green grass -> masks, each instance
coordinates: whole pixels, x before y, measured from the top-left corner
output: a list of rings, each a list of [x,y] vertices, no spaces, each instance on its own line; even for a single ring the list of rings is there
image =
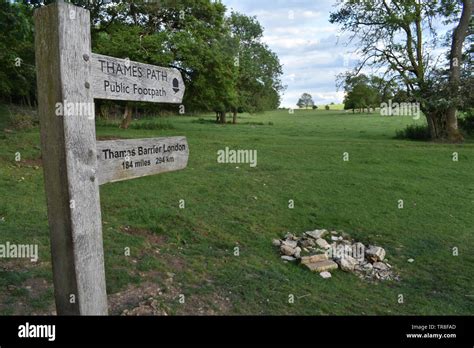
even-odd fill
[[[99,125],[97,136],[133,138],[184,135],[188,138],[190,153],[188,168],[180,171],[101,186],[101,199],[107,284],[109,295],[125,289],[127,285],[140,286],[146,279],[163,285],[166,271],[175,273],[174,286],[190,300],[182,306],[175,297],[158,299],[172,313],[197,313],[192,298],[213,307],[217,296],[229,299],[227,306],[216,312],[231,314],[301,314],[305,315],[380,314],[404,314],[437,315],[474,313],[474,257],[473,202],[474,145],[471,140],[462,145],[437,144],[393,139],[396,131],[416,122],[406,117],[386,117],[330,111],[296,111],[293,115],[284,110],[257,115],[240,115],[238,125],[218,125],[211,122],[213,115],[168,117],[165,129],[121,129]],[[39,243],[40,262],[33,266],[28,260],[0,272],[0,286],[14,285],[19,288],[30,278],[46,279],[51,284],[50,253],[42,171],[27,163],[14,163],[15,152],[20,151],[23,159],[34,160],[40,157],[38,129],[25,132],[3,133],[0,137],[0,220],[0,242]],[[386,248],[389,261],[401,276],[401,282],[369,283],[337,270],[328,281],[298,266],[281,262],[270,239],[281,237],[287,230],[298,234],[316,227],[345,231],[362,242],[377,244]],[[0,314],[16,314],[15,305],[20,301],[30,305],[26,308],[32,313],[53,306],[51,290],[33,300],[29,294],[21,291],[4,292],[0,299]],[[245,164],[217,164],[217,151],[226,147],[237,149],[254,149],[258,151],[258,165],[254,169]],[[128,226],[147,233],[127,233],[123,226]],[[459,162],[452,162],[452,152],[459,152]],[[295,294],[295,304],[288,304],[288,294]],[[404,209],[397,209],[398,199],[404,199]],[[124,247],[131,248],[131,257],[124,256]],[[459,256],[452,256],[452,247],[459,247]],[[295,209],[288,209],[289,199],[295,200]],[[344,151],[349,153],[349,162],[342,161]],[[186,208],[179,209],[179,199],[184,199]],[[233,254],[235,246],[240,247],[240,257]],[[398,294],[403,294],[404,304],[398,304]],[[415,263],[407,263],[407,258],[415,258]],[[1,267],[8,260],[0,260]]]

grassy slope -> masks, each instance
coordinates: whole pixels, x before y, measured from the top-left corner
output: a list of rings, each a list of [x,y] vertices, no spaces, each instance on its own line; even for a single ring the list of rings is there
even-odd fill
[[[296,111],[293,115],[279,111],[255,116],[243,115],[238,122],[264,122],[265,125],[221,125],[195,122],[196,118],[176,117],[169,119],[176,129],[163,131],[141,130],[123,130],[107,127],[98,127],[99,136],[144,137],[186,135],[190,146],[190,161],[186,170],[101,186],[101,195],[108,292],[112,294],[144,279],[163,284],[163,273],[175,272],[175,285],[191,300],[182,306],[174,298],[163,304],[172,313],[194,313],[193,297],[212,306],[216,296],[230,298],[224,312],[235,314],[473,314],[474,300],[472,271],[474,267],[474,236],[472,228],[474,144],[446,145],[393,140],[394,131],[413,121],[405,117],[391,118],[369,115],[352,115],[334,111]],[[17,313],[17,302],[26,303],[26,312],[42,311],[53,303],[50,286],[42,294],[33,296],[24,288],[30,278],[51,280],[49,245],[42,172],[27,163],[17,166],[13,160],[15,151],[20,151],[24,159],[34,159],[40,156],[38,131],[29,132],[0,135],[0,216],[6,219],[0,226],[0,242],[39,243],[42,262],[35,266],[24,260],[0,272],[0,286],[13,285],[17,287],[0,297],[0,309],[4,314]],[[332,280],[325,280],[302,268],[281,262],[270,240],[290,231],[298,234],[316,228],[344,230],[360,241],[385,246],[390,263],[400,272],[403,281],[371,284],[343,272],[334,272]],[[258,167],[216,163],[216,151],[225,147],[258,150]],[[123,226],[139,229],[140,233],[125,233]],[[123,256],[124,247],[131,247],[132,257]],[[349,152],[350,162],[342,162],[342,152]],[[459,152],[459,163],[451,160],[453,151]],[[295,304],[288,304],[289,293],[297,297]],[[185,199],[186,209],[178,209],[179,199]],[[404,199],[405,209],[397,209],[398,199]],[[454,245],[459,248],[459,257],[451,256]],[[288,209],[288,199],[295,200],[295,209]],[[240,247],[240,256],[233,256],[234,246]],[[403,294],[405,303],[397,303],[398,294]],[[409,257],[417,260],[412,264],[405,262]]]

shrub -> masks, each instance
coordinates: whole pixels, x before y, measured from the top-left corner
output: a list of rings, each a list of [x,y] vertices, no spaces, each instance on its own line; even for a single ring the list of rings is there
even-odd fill
[[[27,113],[15,113],[10,116],[9,123],[9,127],[10,127],[16,130],[26,130],[30,129],[34,127],[38,124],[37,119],[35,118],[31,115]]]
[[[474,134],[474,110],[472,107],[465,115],[463,118],[459,118],[459,127],[468,134],[470,135]]]
[[[325,110],[330,110],[330,109],[329,105],[326,105],[325,108]]]
[[[157,130],[164,130],[175,129],[174,125],[168,120],[164,119],[164,120],[160,119],[156,119],[154,120],[139,122],[132,122],[129,127],[129,128],[134,129]]]
[[[95,119],[95,123],[97,127],[118,127],[120,126],[120,122],[116,120],[110,120],[96,117]]]
[[[318,109],[318,106],[317,105],[313,105],[312,109],[313,107],[313,110]]]
[[[429,140],[430,138],[430,134],[429,130],[428,125],[408,125],[405,129],[401,130],[397,130],[395,138],[399,139],[420,140]]]

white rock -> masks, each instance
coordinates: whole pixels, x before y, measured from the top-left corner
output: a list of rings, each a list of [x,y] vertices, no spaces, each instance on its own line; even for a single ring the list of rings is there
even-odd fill
[[[385,255],[385,251],[383,248],[376,246],[369,246],[369,248],[365,250],[365,253],[366,257],[374,262],[381,261],[384,259]]]
[[[300,247],[296,247],[295,249],[294,256],[296,258],[300,258],[301,256],[301,249]]]
[[[320,238],[316,240],[316,244],[320,247],[324,249],[328,249],[331,248],[331,247],[327,241],[321,238]]]
[[[285,261],[289,261],[291,262],[296,261],[296,258],[292,256],[283,255],[282,257],[281,255],[281,259]]]
[[[287,239],[287,240],[282,241],[282,245],[286,245],[292,248],[296,248],[297,246],[297,241]]]
[[[343,271],[349,272],[353,271],[355,267],[358,263],[357,260],[350,256],[347,255],[338,260],[340,267]]]
[[[320,275],[322,278],[327,279],[332,277],[330,276],[332,276],[330,272],[324,271],[325,272],[321,272]]]
[[[339,237],[335,236],[331,236],[331,240],[334,241],[338,241],[339,239]]]
[[[305,256],[301,257],[301,263],[304,264],[308,263],[312,263],[320,261],[328,260],[328,255],[326,254],[317,254],[315,255]]]
[[[290,240],[294,240],[295,237],[292,233],[288,232],[287,232],[284,237],[284,239]]]
[[[371,271],[373,269],[373,265],[371,263],[367,263],[362,266],[365,271]]]
[[[318,239],[323,237],[327,234],[327,230],[324,229],[320,230],[308,231],[304,233],[305,235],[310,237],[314,239]]]
[[[293,256],[295,253],[295,248],[293,248],[287,245],[283,244],[280,249],[281,253],[288,256]]]
[[[386,264],[382,262],[375,262],[373,265],[374,268],[380,270],[384,271],[388,270],[388,268]]]
[[[412,263],[416,260],[413,259],[411,258],[407,260],[407,262]]]
[[[273,238],[272,243],[274,246],[279,246],[281,245],[281,241],[278,239],[274,239]]]

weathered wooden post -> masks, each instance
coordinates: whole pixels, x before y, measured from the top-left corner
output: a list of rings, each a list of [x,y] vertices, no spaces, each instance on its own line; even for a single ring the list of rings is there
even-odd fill
[[[41,134],[41,141],[49,222],[50,226],[52,258],[56,307],[58,315],[107,315],[107,305],[99,192],[99,185],[97,177],[97,161],[93,95],[91,89],[91,67],[90,18],[89,11],[63,2],[58,2],[37,10],[35,14],[35,24],[36,36],[35,41],[39,113]],[[78,105],[90,105],[91,115],[80,115],[68,112],[67,103]],[[57,102],[62,104],[63,115],[57,115]]]
[[[51,247],[56,306],[58,315],[107,315],[107,305],[99,189],[98,185],[184,169],[188,163],[189,148],[185,137],[174,137],[105,141],[96,142],[94,104],[94,98],[141,101],[160,103],[181,103],[185,89],[181,74],[177,69],[155,66],[118,58],[91,53],[89,11],[61,1],[39,9],[35,14],[36,37],[35,42],[39,113],[45,185],[51,238]]]

